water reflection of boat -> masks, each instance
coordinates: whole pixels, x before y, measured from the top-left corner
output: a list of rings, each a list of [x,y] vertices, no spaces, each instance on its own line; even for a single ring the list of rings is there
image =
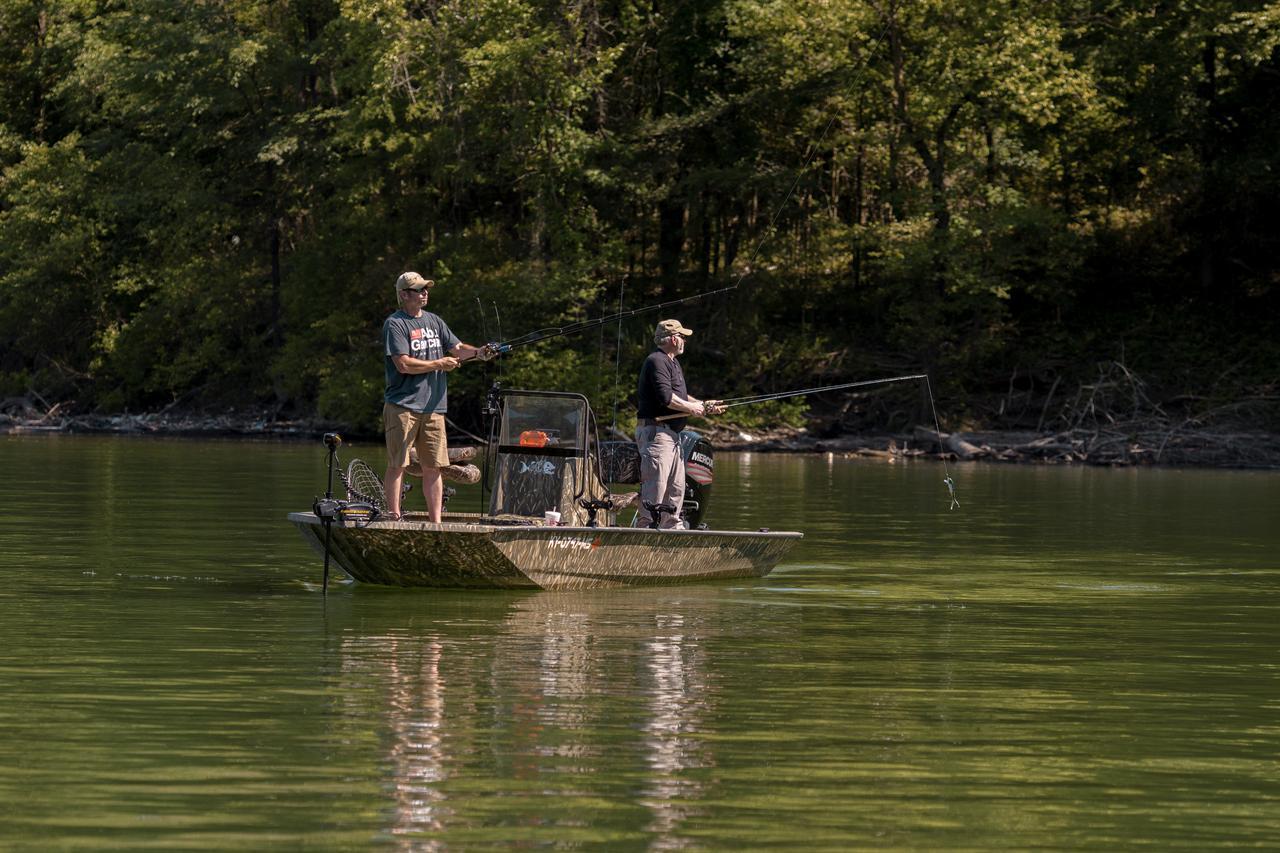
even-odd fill
[[[385,759],[380,788],[387,792],[387,834],[412,844],[446,843],[452,834],[505,826],[528,832],[528,824],[583,827],[618,818],[601,816],[589,806],[597,797],[616,796],[618,779],[626,777],[633,802],[645,810],[627,818],[658,849],[689,846],[689,823],[704,811],[715,784],[705,771],[716,766],[717,675],[706,645],[737,631],[723,612],[724,587],[638,590],[620,596],[607,590],[571,594],[446,592],[432,595],[430,610],[406,605],[404,596],[342,596],[328,614],[341,660],[343,736],[376,737]],[[533,786],[540,792],[535,805],[522,807],[504,794]],[[505,805],[496,813],[487,808],[495,799]]]
[[[327,520],[329,556],[354,579],[366,583],[399,586],[569,589],[676,583],[727,578],[766,576],[803,534],[796,532],[696,530],[705,505],[713,466],[709,446],[697,448],[695,501],[691,501],[690,529],[653,529],[617,526],[617,501],[611,498],[607,483],[620,481],[601,463],[601,444],[596,437],[590,407],[582,395],[547,392],[505,391],[500,396],[497,426],[488,446],[488,467],[494,478],[488,514],[446,513],[440,524],[411,513],[397,521],[346,522],[342,514],[292,513],[288,518],[320,553],[325,550]],[[560,525],[545,522],[546,511],[559,512]]]

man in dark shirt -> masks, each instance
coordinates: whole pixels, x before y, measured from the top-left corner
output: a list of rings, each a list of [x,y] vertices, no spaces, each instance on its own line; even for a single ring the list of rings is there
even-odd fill
[[[684,465],[679,446],[679,435],[687,420],[686,416],[662,419],[671,415],[711,415],[725,411],[718,401],[701,401],[689,395],[682,370],[676,359],[684,352],[685,339],[693,333],[674,318],[658,322],[653,336],[659,351],[650,354],[640,369],[638,388],[638,420],[636,438],[641,464],[641,504],[635,525],[649,527],[653,518],[644,504],[666,504],[674,507],[674,512],[661,516],[662,529],[683,528],[680,515],[685,489]]]

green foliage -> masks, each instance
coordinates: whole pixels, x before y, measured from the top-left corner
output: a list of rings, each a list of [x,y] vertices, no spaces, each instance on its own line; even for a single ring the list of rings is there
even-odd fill
[[[381,418],[383,395],[383,380],[381,359],[350,359],[337,369],[321,377],[317,395],[316,413],[325,421],[338,423],[355,432],[374,434],[381,432]]]
[[[488,383],[586,392],[603,419],[630,423],[629,397],[656,318],[675,315],[699,330],[685,360],[692,390],[701,397],[747,394],[927,370],[955,406],[981,417],[984,390],[1014,375],[1086,377],[1093,362],[1130,355],[1181,393],[1267,388],[1276,374],[1277,238],[1280,26],[1274,3],[1178,0],[1167,4],[808,0],[666,0],[604,4],[505,0],[307,0],[286,4],[153,0],[0,0],[0,372],[8,386],[104,409],[259,405],[376,431],[382,373],[379,328],[395,304],[391,282],[409,268],[440,280],[430,305],[468,343],[556,327],[632,309],[742,284],[730,293],[691,301],[610,326],[517,349],[500,365],[467,366],[450,378],[455,419],[473,429]],[[733,412],[752,428],[805,417],[805,400]],[[1215,347],[1203,329],[1219,330],[1239,347]]]

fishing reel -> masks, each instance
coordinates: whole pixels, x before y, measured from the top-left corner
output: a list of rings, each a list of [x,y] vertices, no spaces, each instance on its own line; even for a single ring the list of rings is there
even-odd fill
[[[322,440],[324,445],[332,451],[342,444],[343,438],[337,433],[324,433]]]

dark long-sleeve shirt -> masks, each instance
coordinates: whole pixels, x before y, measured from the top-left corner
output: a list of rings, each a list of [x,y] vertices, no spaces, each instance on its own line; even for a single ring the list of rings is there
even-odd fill
[[[639,375],[637,398],[638,402],[638,417],[651,419],[672,414],[683,414],[669,407],[673,395],[687,400],[688,394],[683,372],[677,361],[661,351],[656,351],[648,356],[641,368]],[[686,426],[687,416],[663,422],[678,433]]]

